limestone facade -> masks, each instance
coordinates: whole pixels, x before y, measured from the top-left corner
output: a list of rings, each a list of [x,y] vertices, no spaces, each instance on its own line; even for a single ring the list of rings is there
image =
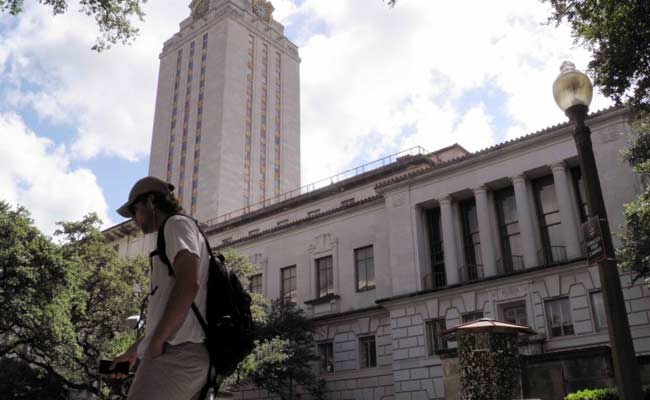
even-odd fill
[[[283,26],[271,18],[266,20],[254,14],[251,0],[194,0],[192,4],[193,15],[182,21],[178,32],[164,44],[160,59],[149,173],[173,183],[185,209],[202,222],[224,213],[238,210],[296,187],[300,185],[299,60],[297,47],[285,37]]]
[[[584,195],[580,195],[576,153],[569,125],[561,125],[479,152],[441,163],[409,159],[410,166],[355,182],[344,182],[267,210],[207,228],[217,248],[232,246],[257,261],[262,278],[262,292],[269,298],[282,297],[282,268],[295,267],[296,299],[319,324],[318,337],[319,343],[333,342],[334,371],[322,371],[333,399],[456,399],[457,391],[449,360],[455,343],[447,343],[448,349],[436,349],[429,333],[431,321],[443,321],[447,328],[481,315],[501,320],[512,318],[512,307],[538,334],[521,345],[521,353],[534,357],[608,346],[609,341],[599,294],[600,282],[597,266],[587,264],[582,246],[581,211]],[[620,156],[627,130],[624,110],[609,110],[592,116],[589,121],[611,228],[616,232],[623,221],[623,206],[639,193],[640,182]],[[641,361],[650,354],[650,291],[639,282],[632,284],[630,274],[621,276],[635,348]],[[516,209],[511,211],[518,224],[518,248],[505,250],[504,220],[498,208],[504,192],[509,192]],[[354,251],[369,246],[373,247],[374,288],[360,291]],[[435,280],[434,264],[439,262],[428,215],[439,208],[444,281]],[[318,259],[332,258],[332,294],[319,298]],[[364,368],[362,339],[375,331],[376,366]],[[468,204],[475,204],[474,224],[478,234],[470,236],[464,214]],[[525,385],[524,394],[545,398],[532,383]],[[241,393],[244,398],[264,398],[264,392],[254,390]],[[573,383],[567,381],[562,388],[551,387],[547,390],[571,390]],[[611,382],[612,370],[601,370],[604,380]],[[551,210],[544,210],[546,198],[553,198]],[[367,382],[377,383],[372,392]]]
[[[601,353],[609,341],[599,290],[600,282],[597,266],[589,264],[584,256],[580,224],[585,214],[579,179],[576,151],[569,124],[563,124],[470,155],[457,145],[428,155],[407,156],[388,165],[238,217],[205,228],[215,249],[232,247],[249,256],[258,269],[262,293],[270,299],[291,295],[318,324],[317,339],[324,349],[331,345],[331,360],[325,360],[321,372],[333,399],[453,399],[457,393],[452,343],[437,343],[433,331],[482,316],[505,320],[518,319],[539,333],[520,346],[532,363],[553,358],[570,360],[574,352]],[[624,205],[640,193],[641,183],[619,155],[626,141],[625,109],[609,109],[590,116],[592,138],[611,229],[620,233]],[[643,364],[650,356],[650,290],[624,273],[621,278],[636,353]],[[551,371],[547,377],[527,376],[523,395],[545,398],[571,390],[588,382],[612,382],[612,371],[605,360],[590,362],[599,377],[571,376],[572,371]],[[127,228],[120,226],[105,231],[108,241],[118,245],[121,255],[135,251],[147,241],[119,233]],[[244,398],[267,398],[264,392],[250,388],[238,394]],[[293,284],[287,284],[287,267],[292,273]],[[322,264],[327,266],[326,275],[320,275]],[[374,356],[367,352],[371,342]]]

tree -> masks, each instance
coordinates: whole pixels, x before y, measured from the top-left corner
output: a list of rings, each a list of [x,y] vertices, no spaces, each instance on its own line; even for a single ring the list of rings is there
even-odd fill
[[[570,26],[575,40],[588,48],[592,53],[592,58],[588,65],[588,71],[593,78],[594,84],[618,104],[625,101],[635,109],[647,109],[650,105],[650,3],[646,0],[541,0],[552,5],[552,13],[548,21],[555,21],[557,25],[566,20]]]
[[[79,0],[79,11],[95,19],[100,32],[92,49],[99,51],[109,48],[111,44],[119,42],[126,44],[131,42],[138,34],[139,30],[133,26],[132,18],[137,18],[142,22],[144,15],[141,7],[147,0]],[[18,15],[23,9],[24,0],[0,0],[0,11]],[[40,3],[50,6],[54,15],[64,14],[68,8],[68,0],[39,0]]]
[[[650,276],[650,189],[647,185],[647,180],[650,175],[650,2],[645,0],[541,0],[552,5],[552,13],[548,21],[555,21],[557,25],[566,20],[570,26],[575,40],[588,48],[593,54],[587,70],[592,76],[595,85],[618,104],[624,103],[631,108],[630,125],[632,129],[629,148],[624,152],[624,157],[644,182],[643,192],[632,202],[624,206],[625,221],[621,238],[622,246],[617,252],[621,267],[625,270],[635,273],[634,280]]]
[[[251,310],[253,321],[259,326],[265,323],[267,318],[267,308],[269,304],[265,297],[258,293],[250,293],[249,289],[250,283],[250,276],[257,272],[257,267],[251,263],[247,256],[240,253],[233,249],[224,249],[221,253],[225,258],[225,264],[229,270],[235,273],[238,277],[243,286],[249,293],[252,299]]]
[[[650,276],[650,188],[647,184],[650,173],[650,119],[645,115],[641,115],[631,125],[632,131],[630,144],[623,155],[631,165],[634,171],[639,174],[644,184],[644,190],[635,200],[624,207],[625,221],[621,237],[622,245],[617,254],[622,268],[635,273],[634,280]]]
[[[99,388],[100,377],[97,370],[97,359],[111,357],[123,350],[134,340],[134,334],[123,325],[127,317],[137,313],[139,304],[148,287],[147,278],[148,264],[146,259],[119,259],[115,251],[107,247],[99,230],[100,222],[95,214],[88,215],[78,222],[59,223],[60,228],[55,234],[60,243],[55,243],[37,230],[24,207],[13,210],[5,202],[0,202],[0,301],[3,310],[0,316],[0,358],[19,359],[55,383],[69,390],[83,391],[106,398],[116,397],[107,387]]]
[[[318,356],[315,352],[316,344],[313,337],[314,331],[312,323],[305,315],[302,309],[293,304],[288,304],[278,300],[272,303],[267,322],[259,329],[260,337],[252,356],[252,367],[248,377],[254,384],[278,396],[283,400],[292,400],[296,398],[297,387],[301,386],[315,399],[324,399],[325,385],[323,380],[318,378],[313,370],[313,363],[318,360]]]
[[[252,353],[240,364],[236,372],[224,380],[224,387],[235,391],[242,382],[249,382],[278,396],[284,400],[292,400],[296,398],[298,387],[302,387],[316,400],[325,398],[325,383],[315,375],[311,365],[319,358],[315,353],[314,329],[311,322],[300,308],[293,304],[286,304],[276,300],[270,305],[261,294],[250,293],[253,299],[252,310],[258,338]],[[245,288],[249,288],[249,277],[257,271],[257,267],[252,264],[247,257],[233,249],[226,249],[221,252],[225,259],[225,264],[229,269],[237,274]]]

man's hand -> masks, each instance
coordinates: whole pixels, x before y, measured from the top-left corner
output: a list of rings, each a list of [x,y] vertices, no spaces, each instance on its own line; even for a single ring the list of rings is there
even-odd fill
[[[151,341],[148,347],[145,351],[144,357],[147,359],[154,359],[158,357],[164,353],[164,341],[156,340],[155,336]]]
[[[122,362],[127,361],[129,364],[129,369],[133,368],[133,366],[137,359],[137,350],[140,339],[133,344],[127,350],[116,357],[113,362],[112,369],[115,367],[118,362]],[[111,378],[116,379],[122,379],[128,376],[123,374],[117,373],[111,374]]]

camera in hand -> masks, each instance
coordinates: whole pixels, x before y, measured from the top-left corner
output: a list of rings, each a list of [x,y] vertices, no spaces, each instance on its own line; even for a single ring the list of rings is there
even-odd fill
[[[115,373],[127,375],[129,374],[129,361],[120,362],[116,363],[113,369],[113,361],[109,360],[100,360],[99,366],[99,370],[100,374],[110,374]]]

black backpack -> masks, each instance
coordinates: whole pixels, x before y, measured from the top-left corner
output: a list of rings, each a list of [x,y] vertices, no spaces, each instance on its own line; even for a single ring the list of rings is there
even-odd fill
[[[225,377],[233,373],[239,364],[253,349],[254,337],[253,322],[251,312],[251,297],[243,288],[237,275],[226,268],[222,254],[214,255],[211,248],[207,237],[196,220],[188,216],[176,213],[195,222],[205,241],[210,256],[207,286],[206,322],[195,303],[192,303],[192,309],[203,329],[206,335],[206,343],[210,358],[210,367],[208,373],[208,381],[202,393],[202,400],[210,387],[217,391],[216,378],[210,371],[214,370],[217,376]],[[167,265],[170,277],[174,274],[171,264],[166,254],[166,247],[164,235],[164,228],[169,216],[163,222],[158,230],[157,247],[151,255],[158,255],[163,263]]]

